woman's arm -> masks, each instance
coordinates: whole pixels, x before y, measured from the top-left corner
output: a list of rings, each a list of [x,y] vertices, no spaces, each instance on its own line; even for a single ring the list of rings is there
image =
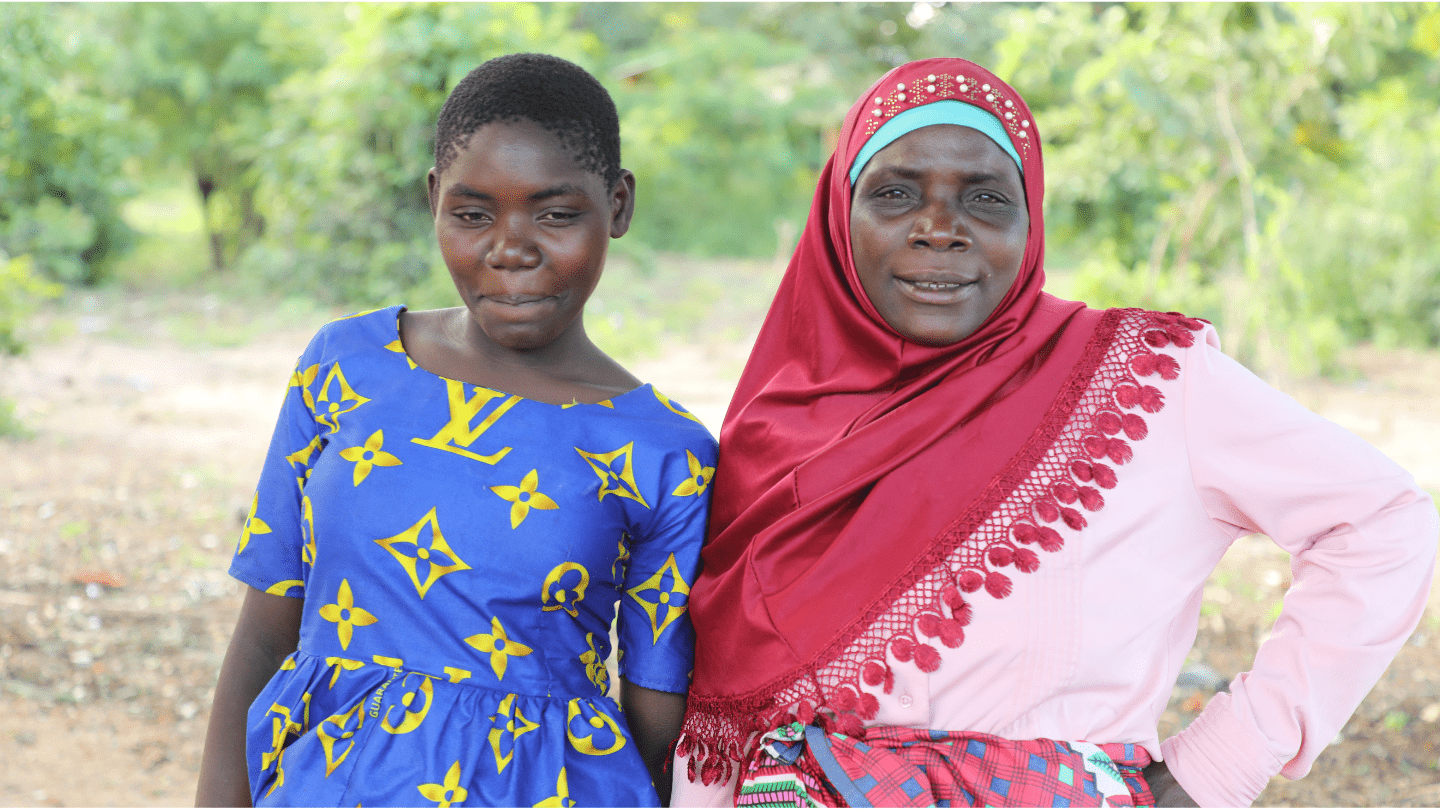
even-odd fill
[[[297,649],[303,600],[272,595],[249,586],[220,672],[204,748],[195,803],[197,807],[248,807],[252,804],[245,755],[247,714],[251,704],[288,655]]]
[[[686,707],[686,695],[655,690],[633,684],[621,677],[621,701],[626,720],[663,805],[670,805],[672,774],[669,766],[672,746],[679,735]]]
[[[1204,806],[1245,806],[1255,799],[1276,771],[1294,780],[1303,776],[1373,686],[1420,619],[1429,594],[1436,556],[1437,518],[1434,502],[1403,469],[1354,435],[1301,407],[1213,348],[1201,345],[1182,361],[1187,442],[1197,492],[1215,526],[1230,537],[1261,531],[1292,555],[1292,582],[1270,636],[1260,647],[1251,670],[1233,678],[1229,692],[1217,694],[1197,719],[1161,745],[1162,757],[1177,781]]]

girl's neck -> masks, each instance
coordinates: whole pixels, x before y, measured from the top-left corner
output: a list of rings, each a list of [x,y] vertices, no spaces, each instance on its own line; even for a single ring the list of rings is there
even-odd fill
[[[641,382],[593,344],[579,319],[553,341],[539,348],[519,350],[499,345],[489,338],[463,307],[444,310],[402,313],[400,324],[402,344],[413,361],[429,372],[445,377],[552,404],[595,403],[637,388]]]

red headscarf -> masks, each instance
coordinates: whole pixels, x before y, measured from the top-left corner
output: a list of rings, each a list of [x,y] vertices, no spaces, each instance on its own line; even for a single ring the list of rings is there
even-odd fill
[[[873,716],[873,698],[850,689],[828,689],[814,674],[845,654],[846,647],[947,551],[939,541],[986,517],[995,483],[1010,474],[1070,375],[1100,321],[1097,313],[1045,294],[1043,263],[1043,166],[1035,122],[1021,96],[983,68],[961,59],[926,59],[892,70],[873,85],[849,110],[834,154],[822,172],[808,222],[745,368],[722,429],[708,544],[689,603],[698,638],[694,679],[680,752],[700,761],[705,782],[721,776],[722,760],[738,758],[753,735],[793,718]],[[977,331],[952,346],[928,346],[907,340],[886,323],[865,295],[853,263],[850,238],[851,162],[878,127],[901,111],[945,99],[960,100],[992,113],[1001,121],[1021,159],[1030,230],[1019,274],[1007,295]],[[1009,594],[1006,576],[981,572],[968,591],[984,586],[994,598]],[[816,684],[798,710],[780,693],[806,679]],[[901,655],[930,672],[939,660],[916,648]],[[960,621],[944,628],[945,643],[955,646],[964,639]]]

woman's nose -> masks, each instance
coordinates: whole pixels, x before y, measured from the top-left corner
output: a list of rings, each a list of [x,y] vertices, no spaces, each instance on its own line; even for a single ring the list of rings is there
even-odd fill
[[[526,269],[537,266],[540,261],[540,252],[533,236],[523,222],[518,222],[513,218],[501,219],[493,231],[493,239],[485,255],[486,264],[494,268],[504,270]]]
[[[911,247],[924,248],[939,251],[967,248],[972,240],[958,206],[944,202],[934,202],[920,211],[913,224],[910,236]]]

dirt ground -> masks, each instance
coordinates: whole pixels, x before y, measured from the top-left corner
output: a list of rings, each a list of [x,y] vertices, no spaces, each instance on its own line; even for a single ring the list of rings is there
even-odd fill
[[[262,328],[266,315],[223,306],[215,296],[128,297],[118,294],[71,301],[42,318],[40,337],[27,357],[0,363],[0,396],[14,400],[33,437],[0,439],[0,691],[8,708],[0,717],[0,806],[174,806],[191,804],[215,677],[238,609],[240,586],[224,574],[294,359],[325,314],[313,312],[282,329]],[[1276,779],[1259,799],[1262,806],[1428,806],[1440,802],[1440,609],[1433,597],[1431,611],[1388,672],[1306,780]],[[1440,492],[1440,354],[1356,352],[1351,359],[1359,375],[1353,383],[1307,381],[1290,386],[1296,398],[1368,439],[1413,471],[1431,492]],[[1289,579],[1286,555],[1258,536],[1238,541],[1212,579],[1187,684],[1178,686],[1163,724],[1177,730],[1195,716],[1220,679],[1246,668]],[[717,428],[747,350],[743,340],[678,346],[630,368]]]

